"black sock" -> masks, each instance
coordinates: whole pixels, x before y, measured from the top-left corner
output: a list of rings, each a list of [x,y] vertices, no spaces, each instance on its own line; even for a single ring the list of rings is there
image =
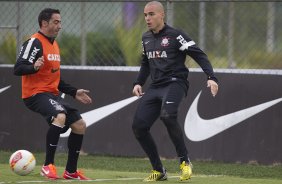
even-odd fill
[[[53,124],[51,124],[47,133],[46,138],[46,151],[45,166],[50,164],[54,164],[54,159],[57,146],[59,139],[59,138],[62,128]]]
[[[68,159],[66,167],[66,169],[69,173],[73,173],[77,171],[77,163],[79,155],[80,150],[82,145],[84,135],[80,134],[76,134],[72,132],[71,132],[69,137],[68,140],[68,150],[69,148],[68,155]]]
[[[187,155],[186,155],[182,157],[179,157],[180,163],[181,165],[184,160],[187,165],[188,163],[189,165],[190,161]]]

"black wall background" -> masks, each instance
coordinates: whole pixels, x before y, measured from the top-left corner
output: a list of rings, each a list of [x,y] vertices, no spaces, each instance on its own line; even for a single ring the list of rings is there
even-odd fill
[[[196,142],[190,141],[185,135],[185,139],[191,159],[212,160],[231,162],[243,162],[256,161],[263,164],[282,163],[282,103],[280,102],[221,133],[204,141]],[[179,116],[179,122],[183,129],[186,114],[192,102],[198,93],[202,90],[198,108],[200,116],[205,119],[210,119],[273,100],[282,97],[282,75],[274,75],[245,74],[227,73],[217,73],[220,82],[218,95],[213,99],[206,85],[206,75],[202,72],[191,72],[189,76],[190,88],[187,96],[180,107]],[[21,78],[13,75],[13,69],[9,67],[0,67],[0,89],[11,84],[9,89],[0,94],[0,150],[11,150],[26,149],[32,151],[45,151],[45,136],[48,126],[44,119],[38,114],[30,111],[25,107],[21,99]],[[135,139],[131,130],[131,124],[138,100],[93,125],[88,128],[84,139],[83,150],[88,153],[127,156],[146,156]],[[90,89],[94,104],[84,105],[79,103],[67,96],[66,100],[83,113],[127,98],[132,96],[132,84],[138,72],[130,71],[75,70],[62,69],[62,76],[65,81],[79,88]],[[176,158],[176,153],[162,122],[158,120],[153,126],[151,131],[156,142],[161,156],[169,158]],[[61,138],[58,150],[63,152],[67,150],[66,142],[67,138]]]

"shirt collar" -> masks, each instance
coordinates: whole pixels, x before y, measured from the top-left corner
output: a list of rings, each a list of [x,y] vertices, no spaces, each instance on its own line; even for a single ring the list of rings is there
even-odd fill
[[[42,35],[46,38],[47,38],[49,42],[53,44],[55,40],[55,38],[53,38],[49,37],[42,33],[43,32],[38,31],[38,33]]]
[[[165,31],[168,26],[165,22],[164,25],[164,27],[157,33],[153,33],[155,32],[151,31],[153,35],[157,36],[157,35],[161,34]]]

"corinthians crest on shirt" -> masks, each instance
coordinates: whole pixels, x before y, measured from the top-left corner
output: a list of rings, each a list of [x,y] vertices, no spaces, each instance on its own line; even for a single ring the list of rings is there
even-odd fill
[[[162,39],[161,46],[165,47],[169,45],[169,38],[167,37],[163,37]]]

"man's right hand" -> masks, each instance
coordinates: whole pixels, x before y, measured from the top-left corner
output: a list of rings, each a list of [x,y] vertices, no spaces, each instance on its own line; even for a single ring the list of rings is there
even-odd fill
[[[34,68],[37,72],[42,66],[43,68],[44,62],[44,58],[42,55],[41,58],[40,56],[34,64]]]
[[[144,93],[142,91],[142,87],[138,84],[137,83],[134,87],[132,92],[134,93],[132,94],[138,97],[142,96]]]

